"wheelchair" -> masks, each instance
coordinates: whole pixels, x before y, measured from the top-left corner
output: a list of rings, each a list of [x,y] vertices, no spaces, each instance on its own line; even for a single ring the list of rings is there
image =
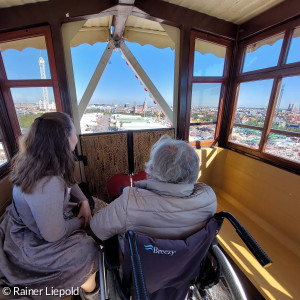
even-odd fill
[[[227,212],[219,212],[214,215],[201,230],[182,240],[169,240],[152,238],[129,230],[122,238],[116,236],[102,243],[99,259],[100,300],[112,299],[164,300],[191,300],[202,299],[206,300],[213,299],[247,299],[239,280],[225,256],[218,247],[216,237],[225,218],[232,224],[243,241],[261,265],[265,267],[273,263],[270,259],[244,227],[238,221],[233,215]],[[122,251],[121,262],[118,244],[120,240],[123,247]]]

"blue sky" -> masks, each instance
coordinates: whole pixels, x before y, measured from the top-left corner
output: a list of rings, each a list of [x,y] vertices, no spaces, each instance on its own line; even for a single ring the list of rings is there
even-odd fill
[[[48,58],[46,50],[41,50],[30,48],[26,48],[21,51],[12,49],[7,50],[1,53],[2,55],[8,79],[41,79],[39,64],[39,57],[41,56],[45,59],[45,64],[46,78],[50,78],[50,72]]]
[[[149,95],[121,56],[120,51],[113,51],[110,61],[101,78],[90,103],[122,104],[127,102],[141,104],[146,100],[150,106],[153,102]],[[173,105],[174,73],[174,66],[175,52],[169,48],[158,49],[150,45],[141,46],[135,43],[126,43],[132,52],[169,105]],[[46,51],[28,48],[22,51],[14,50],[7,50],[2,53],[8,79],[40,79],[40,72],[38,60],[41,55],[46,62],[45,66],[47,78],[50,78],[48,59]],[[71,48],[77,96],[79,102],[107,44],[105,43],[97,43],[91,46],[86,44]],[[238,105],[240,107],[265,107],[269,98],[272,80],[257,82],[252,82],[242,85]],[[275,64],[279,56],[282,40],[278,40],[273,46],[267,45],[260,47],[257,51],[247,54],[243,70],[249,71]],[[224,60],[213,55],[196,53],[195,64],[197,68],[194,75],[220,75]],[[192,105],[217,106],[219,88],[214,84],[194,85]],[[300,105],[300,75],[284,79],[285,87],[281,101],[281,108],[287,108],[288,104],[293,103],[298,109]],[[16,89],[12,91],[15,102],[35,103],[37,98],[42,100],[42,88]],[[300,61],[300,38],[293,39],[288,62]],[[53,99],[53,93],[49,90],[50,100]]]
[[[273,80],[268,79],[260,81],[243,83],[241,85],[238,103],[238,107],[255,107],[264,108],[267,106],[272,88]],[[255,52],[247,53],[242,71],[250,71],[273,66],[277,64],[282,44],[282,38],[272,45],[265,45],[257,49]],[[288,107],[289,104],[294,104],[300,110],[300,76],[290,77],[284,78],[282,82],[281,89],[284,85],[284,90],[281,96],[280,108],[284,109]],[[289,51],[288,60],[289,63],[300,61],[300,38],[294,38]]]
[[[221,58],[216,56],[213,54],[209,53],[205,54],[201,54],[200,52],[196,51],[195,53],[194,62],[194,66],[193,75],[196,76],[223,76],[223,72],[225,60],[225,58]]]
[[[120,104],[128,102],[133,104],[134,102],[142,104],[146,98],[148,104],[153,103],[153,101],[149,96],[148,92],[145,91],[143,86],[121,56],[120,50],[113,52],[110,60],[99,82],[90,103],[107,103]],[[174,73],[174,68],[175,52],[169,48],[162,49],[158,49],[150,45],[141,46],[135,43],[126,43],[129,48],[152,81],[169,105],[173,105]],[[72,48],[71,49],[77,96],[79,102],[89,81],[106,47],[106,43],[97,43],[92,46],[85,44]]]

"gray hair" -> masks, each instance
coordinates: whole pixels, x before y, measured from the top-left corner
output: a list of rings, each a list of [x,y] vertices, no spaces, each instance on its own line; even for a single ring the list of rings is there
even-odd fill
[[[193,148],[189,144],[184,141],[180,140],[175,140],[171,139],[168,135],[163,135],[158,142],[153,145],[150,156],[150,160],[146,164],[146,172],[154,179],[162,182],[177,183],[194,183],[197,181],[199,172],[199,158],[197,154]]]

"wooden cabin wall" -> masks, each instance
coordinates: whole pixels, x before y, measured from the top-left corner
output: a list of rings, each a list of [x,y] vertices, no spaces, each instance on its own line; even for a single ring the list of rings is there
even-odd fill
[[[298,299],[300,295],[298,284],[300,241],[299,229],[300,191],[300,180],[298,175],[233,151],[221,148],[197,150],[201,163],[199,181],[205,182],[213,188],[217,196],[218,202],[218,211],[228,211],[233,214],[257,241],[270,257],[274,264],[266,269],[260,266],[256,260],[246,247],[233,228],[226,220],[218,236],[220,244],[254,285],[266,299]]]
[[[152,145],[163,135],[166,134],[174,138],[174,128],[156,130],[134,131],[98,134],[89,134],[80,136],[81,141],[82,153],[84,158],[86,179],[90,189],[91,193],[101,199],[105,200],[108,198],[107,187],[107,182],[112,176],[120,173],[125,174],[130,174],[145,170],[145,164],[149,159]]]
[[[105,200],[107,197],[107,181],[114,175],[120,173],[129,174],[128,154],[127,137],[127,133],[119,132],[115,133],[88,135],[81,135],[81,141],[82,153],[86,158],[85,174],[91,193],[101,199]]]
[[[222,192],[229,195],[252,212],[263,217],[264,220],[270,224],[276,224],[276,228],[282,232],[286,237],[290,236],[290,240],[296,239],[300,245],[299,229],[296,225],[297,219],[294,209],[298,212],[300,209],[300,176],[284,170],[252,158],[245,156],[234,151],[221,148],[212,149],[196,150],[200,159],[200,172],[198,180],[204,182],[213,187],[216,193]]]
[[[6,176],[0,180],[0,218],[3,213],[4,213],[6,208],[12,201],[12,184],[9,179],[9,176]]]

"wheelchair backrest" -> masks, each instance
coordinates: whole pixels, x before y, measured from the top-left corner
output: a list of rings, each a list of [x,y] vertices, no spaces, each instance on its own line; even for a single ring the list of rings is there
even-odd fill
[[[222,224],[222,220],[218,220],[213,217],[208,222],[204,228],[184,240],[174,240],[158,239],[135,233],[135,238],[141,262],[147,290],[149,294],[149,299],[163,299],[166,288],[168,291],[168,299],[181,299],[180,294],[186,295],[191,281],[197,277],[200,271],[200,266],[202,259],[206,256],[208,249],[220,228]],[[130,252],[130,247],[127,239],[124,251],[124,273],[125,277],[129,278],[131,273]],[[170,290],[174,290],[174,298],[170,297]],[[176,290],[179,286],[181,291]],[[155,298],[150,296],[155,294]]]

